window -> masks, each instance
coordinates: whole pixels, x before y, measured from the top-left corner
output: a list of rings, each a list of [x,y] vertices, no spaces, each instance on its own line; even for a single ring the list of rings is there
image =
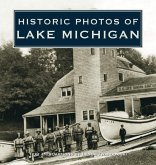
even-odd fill
[[[115,57],[115,51],[114,50],[110,51],[112,52],[112,56]]]
[[[106,48],[103,48],[102,50],[102,54],[104,54],[105,56],[106,52]]]
[[[124,78],[123,73],[119,73],[119,80],[123,82],[124,80]]]
[[[83,120],[88,120],[88,116],[87,111],[83,111]]]
[[[90,120],[94,120],[94,110],[89,110],[89,118]]]
[[[71,88],[67,88],[67,96],[71,96]]]
[[[107,74],[104,74],[104,82],[107,82]]]
[[[62,88],[62,97],[66,96],[66,88]]]
[[[36,117],[27,117],[26,120],[26,127],[27,129],[36,128],[40,128],[40,117],[38,116],[34,116]]]
[[[62,88],[62,97],[71,96],[72,94],[72,87],[66,87]]]
[[[81,84],[82,84],[82,76],[79,76],[78,83]]]
[[[83,120],[94,120],[95,116],[94,114],[94,110],[87,110],[89,111],[85,110],[87,111],[83,111]]]
[[[95,55],[95,49],[93,48],[91,48],[91,55]]]

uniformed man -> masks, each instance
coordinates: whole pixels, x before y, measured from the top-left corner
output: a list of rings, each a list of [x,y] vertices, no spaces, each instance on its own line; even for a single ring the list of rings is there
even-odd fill
[[[51,153],[53,153],[55,149],[55,141],[56,139],[54,133],[51,132],[51,128],[49,128],[48,131],[48,133],[46,137],[46,141],[48,144],[48,151]]]
[[[96,130],[94,130],[92,136],[92,147],[93,149],[97,149],[98,145],[99,138]]]
[[[65,152],[71,152],[72,136],[72,133],[70,128],[69,130],[69,125],[67,125],[66,124],[65,129],[63,133],[64,139],[65,148]]]
[[[26,159],[30,160],[29,159],[30,157],[33,162],[34,160],[34,139],[33,138],[28,131],[24,134],[26,135],[24,139],[25,150],[26,154]]]
[[[64,152],[63,143],[63,133],[60,131],[58,126],[56,126],[56,131],[54,132],[56,147],[56,152]]]
[[[18,159],[24,157],[24,142],[22,138],[20,137],[20,133],[17,133],[17,139],[14,140],[15,156],[17,160]]]
[[[79,123],[75,126],[77,127],[73,130],[74,136],[73,134],[74,138],[74,141],[76,141],[76,149],[77,151],[81,151],[82,149],[82,144],[84,131],[83,130],[80,126],[80,123]]]
[[[85,136],[87,140],[88,149],[92,149],[92,136],[94,129],[95,128],[91,126],[91,123],[88,123],[88,125],[86,129],[85,130]]]
[[[35,142],[35,150],[39,155],[40,158],[43,158],[43,155],[42,154],[44,150],[44,141],[42,133],[41,135],[41,131],[42,130],[38,129],[36,130],[36,134],[34,138]]]
[[[124,125],[121,125],[121,127],[119,131],[119,135],[121,139],[121,144],[124,145],[125,143],[126,129],[125,131]]]

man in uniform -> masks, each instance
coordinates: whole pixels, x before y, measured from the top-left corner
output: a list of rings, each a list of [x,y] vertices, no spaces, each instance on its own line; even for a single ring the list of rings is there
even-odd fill
[[[46,141],[48,144],[48,151],[51,153],[53,153],[55,149],[55,139],[56,141],[54,133],[51,132],[51,128],[49,128],[48,131],[48,133],[46,137]]]
[[[24,148],[24,142],[22,138],[20,137],[20,133],[17,133],[17,137],[18,135],[17,139],[14,140],[15,156],[17,160],[18,159],[24,157],[24,150],[23,152]]]
[[[26,155],[26,159],[30,160],[29,159],[30,156],[31,158],[31,160],[34,161],[34,140],[32,136],[29,135],[31,134],[27,131],[25,135],[27,136],[24,138],[24,142]]]
[[[91,123],[88,123],[88,125],[86,129],[85,130],[85,136],[87,140],[88,149],[92,149],[92,136],[94,129],[95,128],[91,126]]]
[[[64,152],[63,143],[63,135],[61,131],[60,131],[58,126],[56,126],[56,131],[54,133],[55,138],[56,142],[55,140],[56,144],[56,152]]]
[[[66,124],[65,129],[63,133],[64,137],[65,151],[66,152],[71,152],[72,136],[71,128],[70,130],[68,124],[67,126]]]
[[[92,147],[93,149],[97,149],[98,145],[99,138],[96,130],[94,130],[92,136]]]
[[[41,133],[40,129],[37,129],[36,132],[36,134],[34,138],[35,142],[35,149],[38,154],[39,152],[39,157],[42,158],[43,158],[43,155],[42,154],[44,150],[44,142],[43,135]]]
[[[74,136],[73,134],[74,138],[74,141],[76,141],[76,149],[77,151],[81,151],[82,149],[83,133],[84,133],[84,132],[82,128],[81,129],[80,124],[79,122],[76,126],[76,127],[73,132]]]
[[[119,135],[121,139],[121,144],[124,145],[125,143],[126,130],[124,129],[124,125],[121,125],[121,127],[119,131]]]

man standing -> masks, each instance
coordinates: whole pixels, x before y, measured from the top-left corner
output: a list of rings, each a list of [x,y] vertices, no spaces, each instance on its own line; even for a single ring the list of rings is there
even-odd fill
[[[76,128],[74,130],[74,141],[76,141],[76,149],[77,151],[81,151],[82,149],[83,133],[84,133],[84,132],[82,128],[81,129],[80,124],[79,122],[76,126]]]
[[[31,160],[34,161],[34,140],[32,136],[30,136],[30,134],[28,131],[25,133],[26,137],[24,139],[25,150],[26,154],[26,159],[28,159],[28,161],[30,156],[31,158]]]
[[[20,133],[17,133],[17,137],[18,135],[17,139],[14,140],[15,156],[17,160],[18,159],[24,157],[24,150],[23,152],[24,148],[24,142],[22,138],[20,137]]]
[[[35,148],[37,153],[39,153],[39,157],[42,158],[43,158],[43,155],[42,154],[44,150],[44,144],[43,135],[41,133],[40,129],[37,129],[36,132],[36,134],[34,138],[35,142]]]
[[[124,125],[121,125],[120,132],[119,130],[119,135],[121,139],[121,144],[124,145],[125,143],[126,130],[124,129]]]
[[[67,126],[66,124],[65,129],[63,133],[64,137],[65,151],[66,152],[71,152],[72,136],[71,129],[70,130],[68,124]]]
[[[91,123],[88,123],[88,125],[86,129],[85,130],[85,136],[87,140],[88,149],[92,149],[92,136],[94,129],[95,128],[91,126]]]
[[[61,132],[62,131],[60,131],[58,126],[56,126],[56,132],[55,130],[54,134],[56,141],[56,152],[64,152],[63,145],[63,136]]]
[[[55,137],[54,133],[51,132],[51,128],[49,128],[48,131],[48,133],[46,137],[46,141],[48,144],[48,151],[51,153],[53,153],[55,149]]]
[[[94,130],[92,136],[92,147],[93,149],[97,149],[98,145],[99,138],[96,130]]]

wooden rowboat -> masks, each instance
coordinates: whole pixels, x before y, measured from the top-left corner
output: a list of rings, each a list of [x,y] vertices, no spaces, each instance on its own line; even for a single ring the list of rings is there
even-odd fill
[[[141,119],[131,119],[129,118],[127,113],[122,111],[123,112],[117,111],[119,112],[112,112],[108,113],[100,114],[100,120],[99,125],[101,133],[104,139],[110,142],[113,142],[121,138],[119,136],[119,131],[121,127],[122,123],[123,124],[125,129],[126,129],[127,135],[125,136],[129,137],[143,134],[151,131],[156,130],[156,116],[151,118]]]
[[[15,154],[14,151],[14,146],[13,142],[1,141],[0,142],[0,161],[1,163],[9,161],[13,159],[14,159]]]

